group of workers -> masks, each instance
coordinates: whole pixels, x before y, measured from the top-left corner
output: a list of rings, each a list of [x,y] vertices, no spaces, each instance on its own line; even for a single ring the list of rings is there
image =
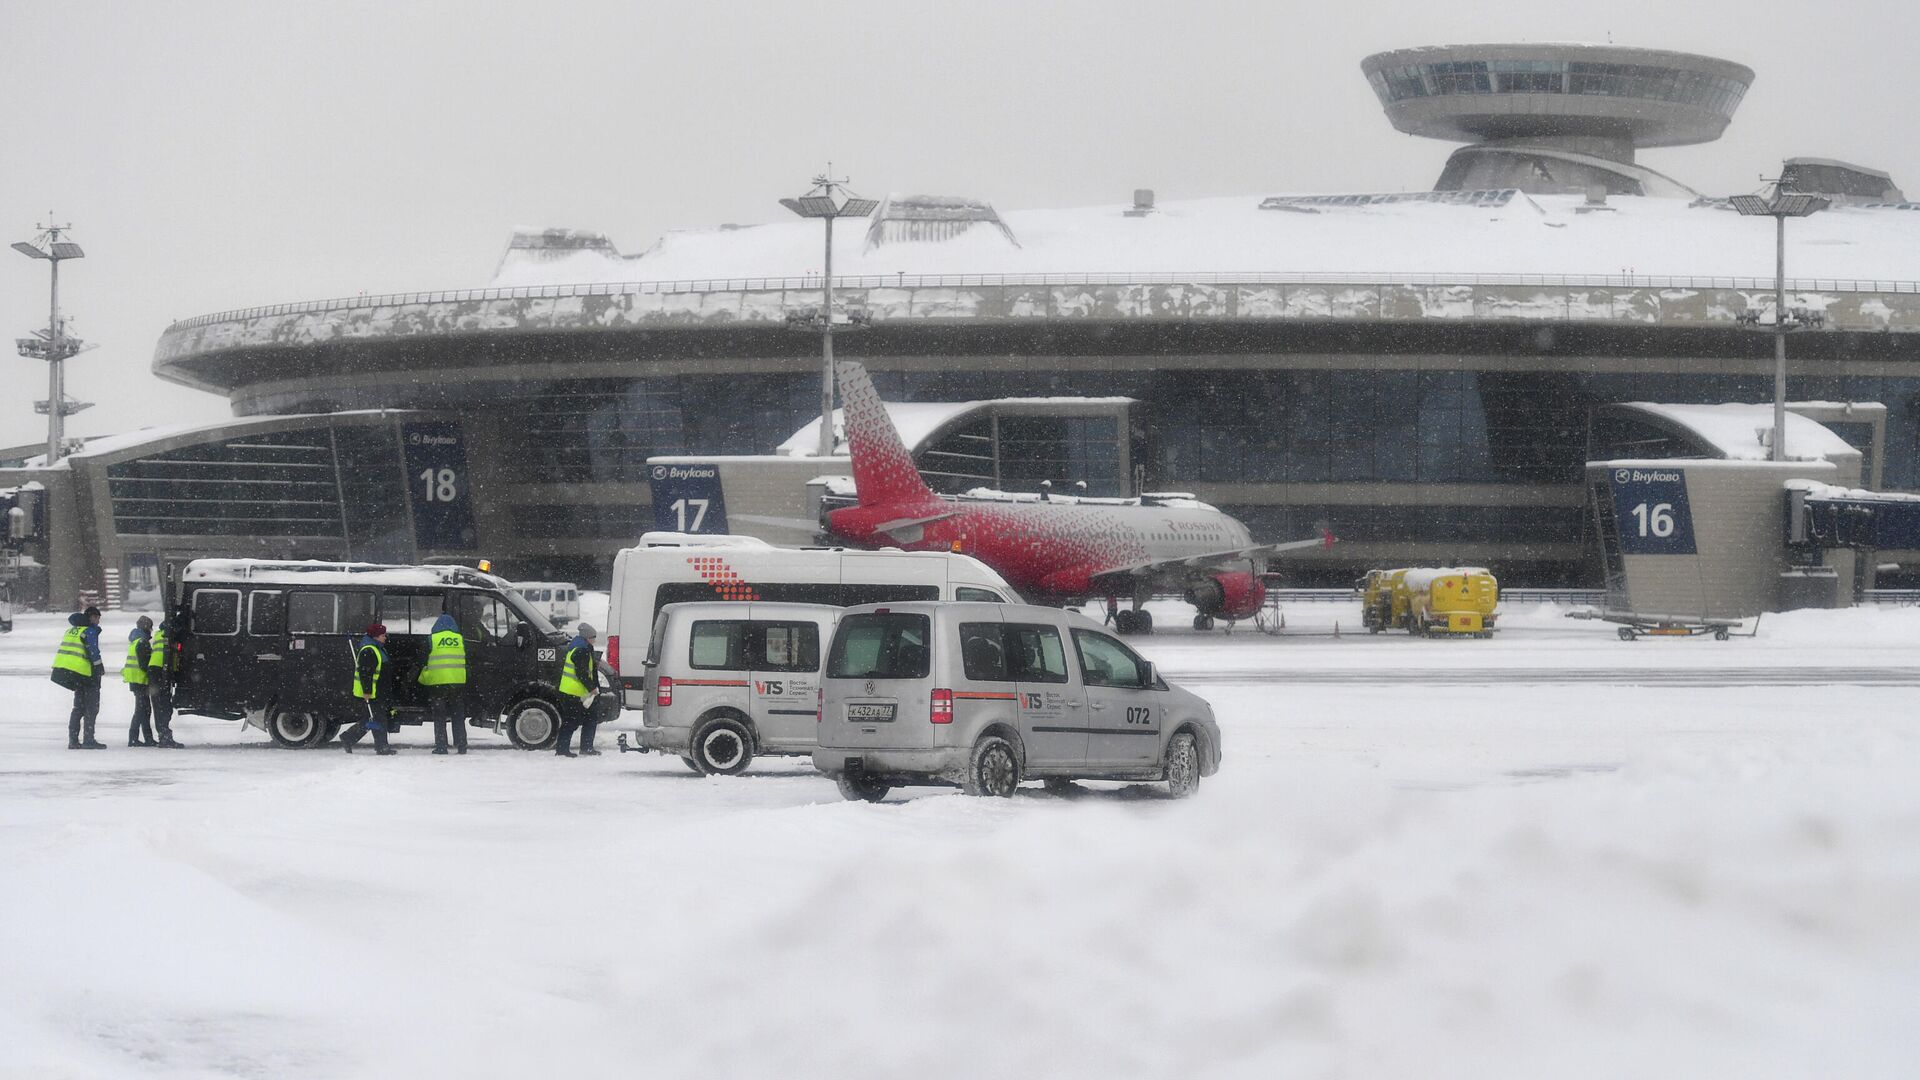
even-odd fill
[[[173,683],[178,670],[177,649],[168,645],[182,637],[181,615],[158,626],[143,614],[129,637],[128,654],[120,674],[136,699],[127,745],[181,748],[172,735]],[[434,754],[444,755],[451,751],[466,755],[469,709],[469,664],[465,639],[451,614],[442,613],[430,630],[430,650],[415,678],[428,697],[428,716],[434,725]],[[70,615],[68,628],[55,655],[52,680],[74,694],[69,723],[69,749],[105,749],[94,737],[105,667],[98,644],[100,612],[96,606]],[[364,735],[372,734],[377,755],[395,754],[388,738],[392,725],[392,693],[396,672],[389,664],[386,626],[373,622],[356,644],[350,692],[365,713],[342,733],[342,746],[349,754]],[[580,734],[580,754],[598,756],[593,744],[598,722],[592,708],[597,686],[596,629],[581,622],[563,654],[554,683],[560,700],[561,723],[554,752],[563,757],[579,757],[571,748],[576,729]]]
[[[133,747],[183,748],[171,731],[173,675],[177,668],[167,641],[179,631],[177,620],[170,620],[157,627],[150,617],[142,615],[131,633],[121,676],[135,698],[127,745]],[[68,723],[69,749],[105,749],[95,736],[105,665],[99,645],[101,612],[91,606],[72,615],[54,660],[52,680],[73,692],[73,704]]]

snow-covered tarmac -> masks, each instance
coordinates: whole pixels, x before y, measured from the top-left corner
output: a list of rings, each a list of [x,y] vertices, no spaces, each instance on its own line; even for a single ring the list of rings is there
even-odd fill
[[[176,725],[190,751],[125,749],[126,692],[109,681],[99,753],[64,750],[65,695],[42,675],[63,619],[25,616],[0,651],[0,687],[0,1077],[991,1077],[1906,1077],[1920,1058],[1920,738],[1907,678],[1920,682],[1920,609],[1770,616],[1755,640],[1615,641],[1611,628],[1521,610],[1493,641],[1163,633],[1143,649],[1217,705],[1226,760],[1194,800],[1173,803],[1149,788],[1091,784],[1079,797],[977,801],[929,788],[874,806],[846,803],[802,762],[763,760],[745,778],[705,779],[650,755],[560,761],[479,733],[467,758],[428,756],[420,729],[406,729],[399,758],[273,750],[259,732],[194,717]],[[1322,630],[1356,617],[1345,605],[1301,605],[1289,629]],[[106,642],[123,641],[128,618],[109,617]],[[1670,675],[1730,671],[1693,686]]]

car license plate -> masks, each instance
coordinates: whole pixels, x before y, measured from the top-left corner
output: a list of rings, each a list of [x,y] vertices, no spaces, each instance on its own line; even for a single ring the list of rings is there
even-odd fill
[[[890,722],[894,720],[896,706],[891,703],[849,703],[846,707],[847,721],[852,722]]]

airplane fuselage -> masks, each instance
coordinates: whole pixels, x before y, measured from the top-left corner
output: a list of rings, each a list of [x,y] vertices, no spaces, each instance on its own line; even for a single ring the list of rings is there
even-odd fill
[[[1028,597],[1069,600],[1083,598],[1116,588],[1113,582],[1096,580],[1120,567],[1145,567],[1253,545],[1246,526],[1214,508],[1194,505],[1138,505],[1090,502],[942,499],[929,503],[850,507],[830,512],[828,525],[836,535],[866,546],[897,546],[907,550],[959,551],[982,559]],[[1142,574],[1128,592],[1149,585],[1165,589],[1184,589],[1193,573],[1165,570]],[[1264,559],[1249,559],[1243,569],[1257,575],[1265,570]]]

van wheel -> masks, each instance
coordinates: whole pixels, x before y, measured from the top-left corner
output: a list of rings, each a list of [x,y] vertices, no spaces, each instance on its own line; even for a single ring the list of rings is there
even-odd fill
[[[510,740],[515,747],[525,750],[546,750],[554,745],[561,723],[558,707],[545,699],[529,697],[508,707],[505,727]]]
[[[1201,764],[1194,736],[1186,731],[1174,736],[1168,746],[1166,762],[1166,776],[1169,794],[1176,799],[1189,797],[1197,791],[1201,782]]]
[[[843,774],[835,778],[838,788],[843,798],[849,801],[860,801],[875,803],[882,801],[892,787],[863,773],[856,777],[847,774]]]
[[[694,762],[702,772],[711,775],[734,775],[744,770],[752,757],[752,736],[744,724],[730,716],[720,716],[708,722],[696,732],[692,745]]]
[[[268,735],[274,744],[283,748],[306,748],[318,745],[326,730],[326,723],[313,713],[289,710],[279,710],[271,714],[266,725]]]
[[[1020,769],[1017,755],[1011,743],[999,736],[989,736],[980,740],[973,749],[964,782],[964,790],[970,796],[1011,797],[1020,783]]]

